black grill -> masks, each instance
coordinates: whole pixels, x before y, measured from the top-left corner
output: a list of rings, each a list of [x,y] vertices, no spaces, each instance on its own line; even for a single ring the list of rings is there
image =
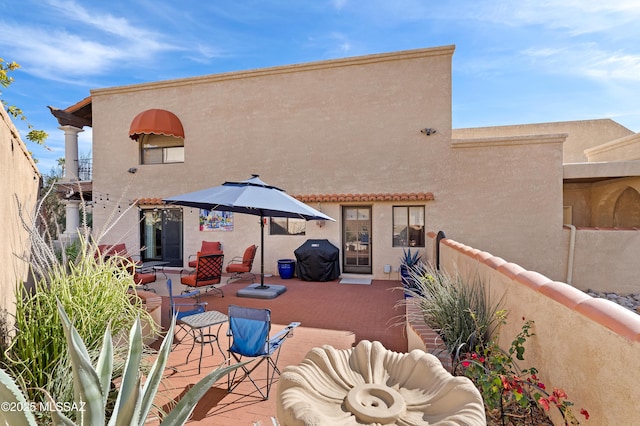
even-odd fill
[[[326,239],[310,239],[294,251],[296,259],[296,273],[299,279],[310,281],[330,281],[339,278],[340,274],[339,253],[339,249]]]

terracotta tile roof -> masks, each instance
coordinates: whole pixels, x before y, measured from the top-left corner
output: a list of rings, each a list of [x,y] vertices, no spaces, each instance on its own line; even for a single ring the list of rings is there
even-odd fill
[[[420,192],[418,193],[380,193],[358,194],[321,194],[299,195],[294,195],[294,197],[301,201],[306,203],[313,202],[360,202],[383,201],[426,201],[435,200],[432,192]]]
[[[161,205],[163,204],[162,199],[163,198],[141,198],[136,201],[137,205]]]
[[[295,198],[305,203],[320,202],[362,202],[385,201],[430,201],[434,200],[434,195],[430,192],[420,192],[418,193],[380,193],[358,194],[319,194],[297,195],[291,195]],[[137,202],[138,205],[159,205],[163,204],[161,198],[140,198]]]

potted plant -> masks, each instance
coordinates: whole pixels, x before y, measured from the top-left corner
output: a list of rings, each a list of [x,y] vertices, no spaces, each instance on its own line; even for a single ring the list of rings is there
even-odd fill
[[[412,274],[415,274],[419,272],[422,264],[421,260],[423,255],[418,251],[412,252],[411,248],[405,249],[403,247],[403,255],[400,260],[400,270],[401,280],[405,288],[415,288],[416,287],[413,282]]]

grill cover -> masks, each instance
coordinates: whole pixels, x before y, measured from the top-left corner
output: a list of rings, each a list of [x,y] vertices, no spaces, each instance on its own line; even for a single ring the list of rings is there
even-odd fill
[[[296,259],[296,273],[299,279],[310,281],[330,281],[339,278],[340,274],[339,253],[339,249],[326,239],[309,239],[294,251]]]

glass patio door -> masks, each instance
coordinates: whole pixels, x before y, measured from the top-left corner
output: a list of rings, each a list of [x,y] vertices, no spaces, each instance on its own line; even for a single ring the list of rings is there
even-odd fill
[[[342,211],[343,234],[342,238],[343,244],[343,263],[342,268],[345,273],[358,273],[369,274],[372,272],[371,251],[371,206],[343,206]]]
[[[141,255],[143,261],[156,260],[169,262],[168,266],[182,266],[183,258],[182,209],[148,209],[142,210],[141,231],[140,233],[141,239],[140,243],[143,248]]]

